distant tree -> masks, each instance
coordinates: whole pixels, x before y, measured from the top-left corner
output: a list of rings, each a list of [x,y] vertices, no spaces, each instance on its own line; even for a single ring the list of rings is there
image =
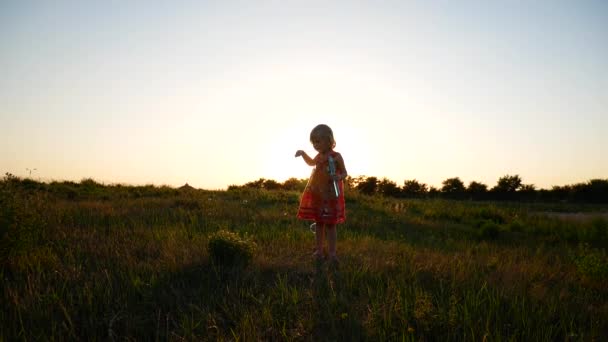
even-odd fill
[[[362,175],[355,177],[351,179],[353,187],[353,188],[357,188],[358,185],[366,181],[367,177],[368,176]]]
[[[493,188],[491,190],[495,198],[501,200],[512,200],[516,199],[516,192],[522,185],[522,180],[519,175],[506,175],[498,179],[497,185]]]
[[[531,201],[535,199],[537,193],[536,190],[536,186],[533,184],[522,184],[518,191],[519,197],[520,199],[528,201]]]
[[[276,181],[274,180],[269,179],[264,181],[262,187],[267,190],[280,190],[282,187],[282,185]]]
[[[520,188],[519,187],[519,191],[524,192],[532,192],[536,191],[536,186],[533,184],[522,184]]]
[[[257,180],[245,183],[241,188],[265,189],[268,190],[279,190],[283,189],[283,185],[280,183],[274,180],[270,179],[261,178]],[[237,186],[230,186],[229,189],[235,189],[240,188]]]
[[[608,203],[608,180],[597,179],[593,179],[585,183],[580,183],[572,185],[570,187],[569,199],[580,202],[604,203]]]
[[[395,182],[390,180],[386,178],[382,178],[377,184],[377,192],[384,196],[391,197],[397,197],[400,193],[400,189]]]
[[[438,197],[441,193],[439,189],[437,187],[431,186],[430,186],[427,193],[429,197],[434,198]]]
[[[519,175],[506,175],[499,178],[496,186],[492,190],[503,193],[513,193],[519,189],[522,185],[522,180]]]
[[[354,189],[355,187],[355,178],[352,177],[352,176],[348,176],[343,180],[345,189]]]
[[[572,192],[572,186],[566,185],[564,186],[553,186],[552,188],[549,192],[549,200],[554,201],[563,201],[567,200],[570,196]]]
[[[589,191],[588,195],[587,200],[598,203],[608,203],[608,179],[593,179],[588,182]]]
[[[418,198],[423,197],[428,193],[428,189],[426,184],[422,183],[415,179],[411,180],[405,180],[402,189],[402,194],[406,197],[411,197]]]
[[[488,191],[488,189],[487,185],[479,182],[473,181],[471,181],[468,186],[466,190],[469,193],[475,194],[479,194],[484,193]]]
[[[306,179],[299,179],[291,177],[284,182],[283,181],[282,187],[284,190],[293,191],[297,190],[301,191],[305,188],[307,181]]]
[[[539,201],[543,202],[547,202],[554,201],[552,192],[548,189],[538,189],[536,192],[536,197]]]
[[[449,197],[455,198],[460,197],[464,194],[465,190],[464,184],[459,177],[453,177],[455,178],[450,178],[443,181],[442,184],[441,192]]]
[[[487,196],[488,189],[487,185],[479,182],[473,181],[471,181],[466,189],[466,193],[470,196],[471,199],[478,200],[483,199]]]
[[[361,176],[359,176],[364,178],[362,179],[357,181],[356,188],[358,191],[364,194],[368,195],[372,195],[376,193],[377,191],[378,179],[375,177],[369,177]]]
[[[103,184],[98,183],[98,182],[91,178],[83,178],[80,182],[80,186],[92,188],[99,187],[103,186]]]
[[[263,188],[264,183],[266,180],[265,178],[261,178],[255,181],[252,181],[245,183],[244,187],[249,188],[254,188],[259,189]]]

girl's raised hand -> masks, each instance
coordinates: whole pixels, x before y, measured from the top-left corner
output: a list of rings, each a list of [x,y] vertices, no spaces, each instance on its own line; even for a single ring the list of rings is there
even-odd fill
[[[295,157],[298,157],[303,155],[306,153],[302,150],[298,150],[297,152],[296,150]]]

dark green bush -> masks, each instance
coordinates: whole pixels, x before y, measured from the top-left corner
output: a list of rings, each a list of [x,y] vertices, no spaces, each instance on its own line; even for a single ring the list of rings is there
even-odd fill
[[[228,268],[245,268],[251,261],[256,248],[256,243],[246,238],[242,238],[236,233],[225,230],[220,230],[209,237],[208,250],[211,260],[216,266]]]
[[[0,182],[0,264],[6,262],[10,257],[28,252],[35,249],[42,240],[42,236],[46,225],[46,221],[43,216],[45,199],[43,193],[31,193],[17,186],[19,179],[9,174]]]
[[[592,279],[601,280],[608,280],[608,257],[604,249],[595,249],[586,244],[584,245],[580,245],[577,252],[573,256],[573,263],[577,266],[577,270],[583,275]]]
[[[518,219],[516,219],[509,223],[508,228],[511,232],[520,232],[518,233],[524,232],[525,228],[524,224]]]
[[[597,243],[595,244],[600,244],[604,243],[608,241],[608,222],[601,218],[596,218],[591,221],[591,225],[589,230],[589,234],[592,242]]]
[[[502,211],[496,208],[492,207],[482,207],[476,214],[475,212],[475,217],[485,220],[488,220],[498,224],[502,224],[506,222],[506,220]]]
[[[493,240],[498,238],[500,232],[500,228],[499,225],[491,221],[485,221],[481,226],[479,229],[478,234],[479,238],[483,240]]]

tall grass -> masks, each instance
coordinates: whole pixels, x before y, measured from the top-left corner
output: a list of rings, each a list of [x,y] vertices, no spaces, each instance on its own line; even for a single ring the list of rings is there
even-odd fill
[[[87,179],[80,184],[39,184],[6,177],[0,184],[0,213],[2,238],[0,340],[63,339],[109,340],[443,340],[599,340],[608,335],[608,285],[605,221],[565,222],[538,214],[547,209],[526,205],[460,202],[441,200],[396,200],[347,194],[347,223],[339,227],[338,251],[341,264],[316,263],[311,256],[314,240],[305,223],[294,219],[299,193],[260,190],[208,191],[148,187],[106,186]],[[256,240],[257,248],[249,267],[232,273],[220,272],[208,256],[209,237],[221,229]]]

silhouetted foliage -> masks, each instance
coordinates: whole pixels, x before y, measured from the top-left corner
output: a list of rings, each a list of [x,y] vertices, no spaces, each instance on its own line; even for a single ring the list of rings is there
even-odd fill
[[[444,180],[440,189],[423,183],[415,179],[405,180],[401,188],[390,179],[364,176],[348,177],[344,180],[345,189],[368,195],[379,195],[387,197],[463,199],[476,200],[495,200],[580,203],[608,203],[608,179],[592,179],[587,182],[561,186],[554,186],[550,189],[539,189],[533,184],[523,184],[520,175],[507,175],[499,178],[497,185],[489,190],[487,185],[473,180],[466,188],[458,176]],[[90,178],[85,178],[78,183],[70,181],[44,183],[27,178],[23,179],[7,173],[2,182],[22,191],[29,192],[42,190],[64,200],[76,201],[96,199],[107,200],[123,198],[166,197],[176,196],[183,192],[193,193],[206,191],[188,186],[173,188],[169,186],[157,186],[149,184],[142,186],[122,185],[118,184],[108,185],[100,183]],[[246,188],[261,189],[272,191],[303,191],[309,179],[288,178],[283,184],[271,179],[261,178],[241,185],[230,185],[227,190],[233,190]]]
[[[241,186],[237,185],[232,185],[228,186],[227,190],[235,190],[244,188],[257,189],[263,189],[273,191],[281,190],[290,191],[303,191],[307,183],[307,179],[288,178],[285,182],[281,183],[270,179],[261,178],[255,181],[248,182]]]
[[[518,192],[519,192],[519,199],[527,201],[531,201],[535,200],[536,196],[536,186],[533,184],[522,184],[520,188]]]
[[[432,186],[430,186],[428,192],[428,197],[432,198],[436,198],[440,196],[441,195],[441,191],[436,187]]]
[[[361,179],[357,178],[356,183],[356,189],[360,192],[367,195],[372,195],[376,193],[377,192],[378,180],[376,177],[368,177],[360,176],[364,178]]]
[[[506,175],[499,178],[496,186],[491,189],[494,198],[500,200],[515,200],[517,197],[516,192],[522,185],[522,180],[519,175]]]
[[[388,197],[425,198],[439,198],[481,200],[542,201],[560,201],[581,202],[608,203],[608,180],[595,179],[585,183],[563,186],[555,186],[551,190],[539,189],[533,184],[523,184],[521,177],[517,175],[507,175],[500,178],[495,186],[489,191],[487,185],[476,181],[471,181],[466,188],[458,176],[444,180],[440,189],[422,183],[415,179],[411,180],[405,180],[402,187],[398,187],[396,183],[386,178],[380,180],[376,177],[359,176],[354,178],[349,177],[346,183],[350,184],[350,188],[363,194],[370,195],[377,194]]]
[[[263,184],[263,188],[269,190],[280,190],[282,187],[282,185],[276,181],[272,180],[265,180]]]
[[[487,195],[488,189],[487,185],[479,182],[473,181],[471,181],[468,186],[466,190],[467,195],[468,194],[470,199],[477,200],[481,200],[487,198]]]
[[[344,188],[348,190],[349,189],[354,189],[355,187],[355,178],[351,177],[352,176],[348,176],[343,180],[344,186]]]
[[[533,184],[524,184],[520,187],[519,191],[523,193],[526,192],[535,192],[536,190],[536,186]]]
[[[267,181],[263,178],[261,178],[255,181],[247,182],[244,186],[244,187],[249,188],[262,189],[263,187],[264,182]]]
[[[26,254],[31,252],[41,245],[44,241],[45,228],[48,223],[44,214],[46,210],[47,196],[41,183],[28,179],[23,180],[7,172],[4,179],[0,183],[0,271],[10,256]]]
[[[552,200],[556,200],[572,202],[608,203],[608,179],[593,179],[585,183],[579,183],[571,185],[561,186],[554,186],[550,194],[549,195]]]
[[[589,181],[590,182],[575,185],[573,191],[577,196],[576,201],[582,201],[587,200],[587,201],[599,203],[608,201],[608,179],[604,180],[600,179],[593,179]]]
[[[495,223],[490,221],[485,221],[481,226],[479,229],[478,233],[478,237],[482,240],[495,240],[498,238],[500,231],[499,225]]]
[[[284,182],[282,186],[284,190],[293,191],[303,191],[307,183],[307,180],[305,179],[289,178]]]
[[[418,181],[415,179],[411,180],[405,180],[402,189],[402,193],[404,197],[415,198],[422,198],[427,194],[428,190],[427,185]]]
[[[566,198],[568,198],[571,191],[571,186],[567,185],[563,186],[553,186],[551,190],[549,192],[548,190],[548,195],[551,200],[557,201],[562,200],[566,200]]]
[[[279,183],[277,181],[263,178],[258,179],[258,180],[246,183],[243,187],[250,188],[258,189],[275,190],[279,190],[283,189],[283,186]]]
[[[398,197],[400,194],[400,189],[395,182],[390,180],[386,178],[382,178],[377,184],[377,192],[384,196],[394,197]]]
[[[496,186],[492,190],[497,192],[506,193],[513,193],[519,189],[522,185],[522,180],[518,174],[513,176],[509,175],[504,176],[499,178]]]
[[[465,192],[465,188],[464,184],[459,177],[453,177],[455,178],[450,178],[443,181],[442,184],[441,192],[445,194],[450,198],[461,198]]]

